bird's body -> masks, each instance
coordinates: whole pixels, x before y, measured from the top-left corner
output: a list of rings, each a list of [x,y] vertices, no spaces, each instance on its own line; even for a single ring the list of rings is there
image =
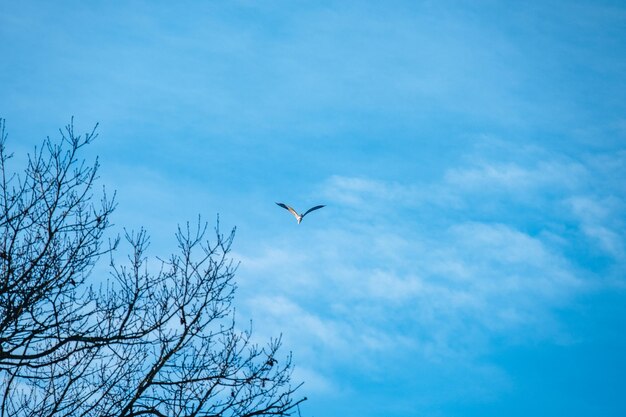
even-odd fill
[[[309,213],[313,211],[321,208],[325,206],[326,205],[318,205],[311,208],[302,214],[300,214],[295,210],[291,207],[283,203],[275,203],[280,207],[284,208],[293,214],[299,224],[300,224],[303,218]]]

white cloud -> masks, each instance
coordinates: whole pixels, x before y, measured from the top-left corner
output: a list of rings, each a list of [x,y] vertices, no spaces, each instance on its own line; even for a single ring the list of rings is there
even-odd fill
[[[594,226],[584,225],[582,231],[589,237],[597,241],[602,249],[607,253],[617,259],[623,260],[625,256],[623,237],[613,231],[601,226]]]
[[[584,288],[584,284],[572,271],[571,265],[537,238],[501,224],[464,223],[448,228],[436,236],[415,237],[402,232],[390,235],[395,251],[387,252],[376,249],[385,246],[374,228],[355,231],[349,238],[349,246],[341,239],[327,239],[311,242],[308,253],[285,268],[281,255],[272,259],[273,250],[261,251],[251,265],[263,265],[262,269],[247,268],[242,272],[245,277],[258,275],[264,286],[258,292],[276,294],[249,298],[247,307],[256,321],[262,316],[262,328],[291,334],[290,341],[296,343],[298,352],[310,358],[320,354],[341,357],[367,367],[368,358],[375,350],[386,349],[393,351],[400,348],[414,350],[430,360],[448,356],[473,355],[480,353],[490,337],[496,334],[505,337],[512,332],[533,337],[554,337],[550,309],[562,305]],[[300,286],[288,285],[299,270],[317,270],[317,275],[308,278],[316,284]],[[273,270],[271,281],[261,277]],[[345,257],[333,256],[346,250],[350,251]],[[327,231],[319,231],[320,235],[328,236]]]
[[[420,199],[419,189],[397,183],[391,183],[367,178],[349,177],[335,175],[326,180],[322,188],[322,193],[324,197],[342,205],[355,206],[361,207],[369,205],[373,202],[382,201],[386,203],[401,202],[404,204],[411,204]]]
[[[625,240],[626,226],[620,214],[624,212],[625,206],[625,202],[614,195],[606,197],[598,197],[581,195],[577,195],[567,199],[567,204],[573,214],[580,222],[580,228],[584,235],[602,251],[617,260],[623,262],[626,258],[626,244]]]
[[[483,162],[476,166],[450,169],[445,173],[445,181],[451,185],[464,189],[482,189],[482,191],[488,191],[490,187],[496,191],[506,190],[515,193],[542,187],[574,188],[587,175],[587,171],[582,165],[572,162],[550,161],[541,161],[532,166],[522,166],[516,163]]]
[[[623,249],[621,214],[625,211],[623,201],[604,186],[595,166],[587,160],[576,161],[527,148],[518,160],[496,161],[469,159],[466,165],[445,171],[440,181],[427,184],[388,182],[374,178],[333,176],[320,183],[320,189],[334,210],[333,222],[325,227],[298,228],[270,238],[241,255],[243,263],[240,271],[245,309],[263,329],[285,333],[285,343],[297,353],[299,363],[322,378],[319,389],[337,390],[332,370],[339,367],[372,379],[386,373],[395,357],[409,355],[414,363],[437,365],[455,363],[477,378],[497,375],[501,388],[508,385],[506,374],[479,358],[488,357],[495,340],[516,344],[544,342],[569,344],[574,339],[560,321],[559,310],[569,307],[578,295],[598,288],[593,272],[577,259],[578,237],[584,234],[595,247],[611,255],[618,263]]]

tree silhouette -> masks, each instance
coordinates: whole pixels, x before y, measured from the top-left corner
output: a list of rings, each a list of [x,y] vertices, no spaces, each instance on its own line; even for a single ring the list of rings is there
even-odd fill
[[[280,337],[260,346],[252,343],[250,330],[242,331],[235,326],[233,306],[235,266],[229,255],[234,233],[222,234],[217,223],[212,242],[207,239],[207,224],[198,219],[197,225],[180,227],[176,234],[178,251],[165,260],[158,260],[156,272],[149,267],[146,252],[150,239],[145,231],[124,233],[132,252],[123,264],[114,260],[120,239],[108,240],[103,235],[111,227],[110,216],[116,207],[115,196],[109,198],[104,191],[98,199],[93,196],[99,162],[89,165],[78,154],[97,137],[96,130],[77,136],[70,122],[57,144],[48,138],[30,155],[23,175],[10,171],[8,164],[12,156],[6,149],[5,122],[0,119],[0,337],[0,416],[275,416],[290,415],[305,398],[291,398],[301,385],[291,386],[291,356],[279,357]],[[89,285],[89,274],[101,256],[110,257],[111,275],[99,285]]]

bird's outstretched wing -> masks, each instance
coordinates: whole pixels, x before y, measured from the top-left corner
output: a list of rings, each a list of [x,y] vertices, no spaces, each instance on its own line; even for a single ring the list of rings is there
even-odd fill
[[[302,214],[302,218],[303,217],[307,214],[315,210],[319,209],[323,207],[325,207],[325,205],[318,205],[309,209],[304,213]]]
[[[297,218],[299,217],[298,213],[295,210],[289,206],[283,203],[279,203],[277,202],[276,204],[281,207],[284,208],[290,212]]]

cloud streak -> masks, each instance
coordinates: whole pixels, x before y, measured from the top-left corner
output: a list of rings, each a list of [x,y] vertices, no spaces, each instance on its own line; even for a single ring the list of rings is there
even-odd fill
[[[332,369],[342,360],[343,366],[371,378],[389,365],[389,358],[412,352],[417,363],[432,364],[446,361],[470,364],[477,370],[487,365],[480,359],[491,352],[496,339],[515,344],[544,343],[568,344],[576,340],[559,319],[558,309],[567,308],[579,296],[598,289],[594,271],[585,268],[576,258],[575,241],[580,234],[586,236],[589,243],[610,257],[614,271],[623,271],[623,236],[618,231],[624,205],[616,190],[605,186],[591,160],[574,161],[545,151],[541,160],[531,160],[537,149],[522,153],[508,161],[477,160],[469,154],[464,165],[447,170],[436,183],[405,184],[364,177],[331,176],[321,183],[318,190],[329,200],[334,226],[312,227],[304,234],[282,235],[242,256],[242,280],[256,280],[263,288],[261,296],[245,295],[247,314],[262,318],[260,327],[283,328],[288,343],[303,356],[308,372],[317,372],[323,380],[333,381]],[[522,212],[528,208],[541,213],[542,222],[511,216],[511,212]],[[361,220],[357,224],[346,214],[357,213]],[[507,204],[491,206],[498,199]],[[609,169],[604,175],[617,175]],[[503,376],[501,388],[507,385]]]

